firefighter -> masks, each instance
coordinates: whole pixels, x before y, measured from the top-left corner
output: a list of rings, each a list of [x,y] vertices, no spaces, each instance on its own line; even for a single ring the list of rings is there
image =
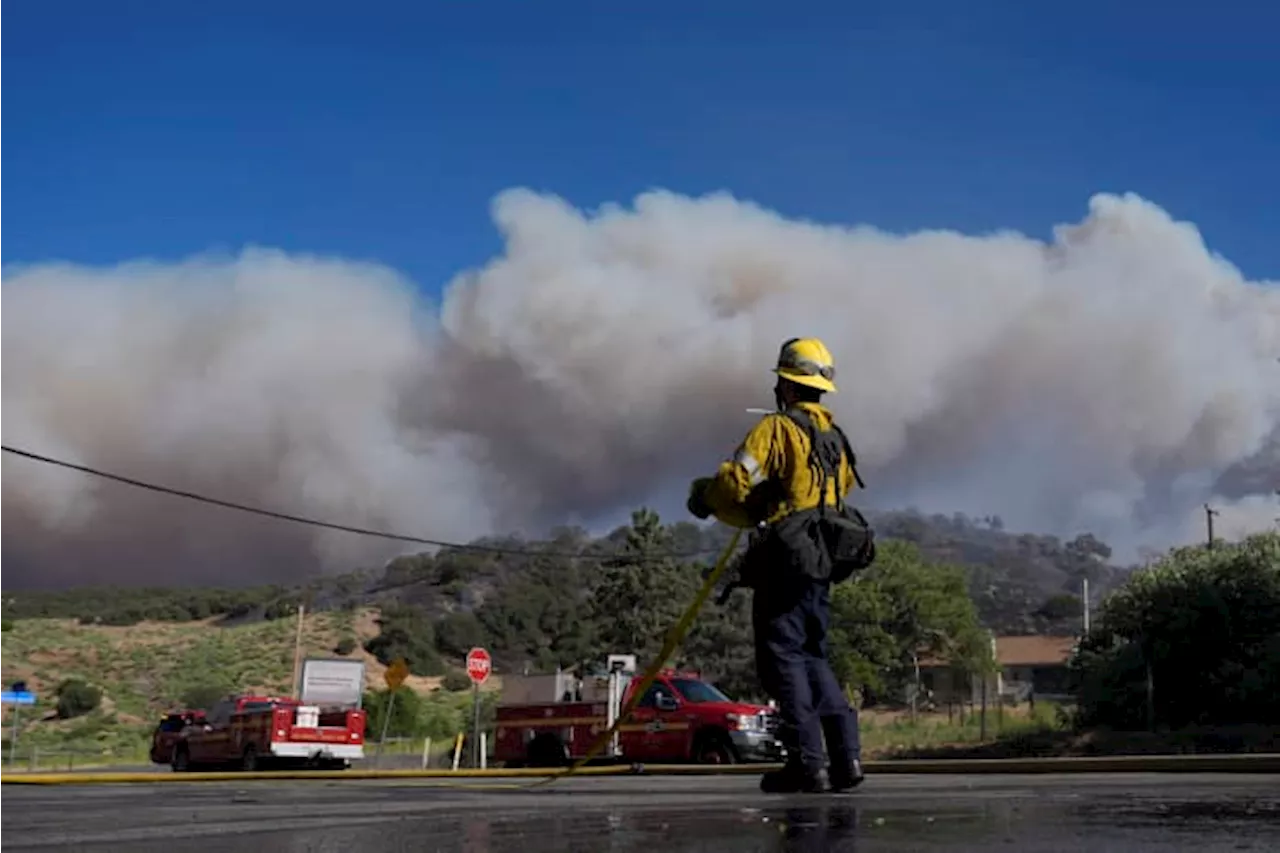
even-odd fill
[[[857,715],[843,693],[826,657],[831,578],[814,569],[814,536],[797,535],[797,530],[813,529],[790,521],[811,516],[830,502],[840,503],[858,480],[853,454],[829,411],[820,401],[823,393],[836,391],[832,356],[822,341],[815,338],[794,338],[783,343],[774,372],[777,377],[774,392],[778,412],[765,415],[747,435],[732,458],[721,464],[715,476],[693,481],[687,508],[698,518],[714,517],[733,526],[753,529],[737,583],[753,589],[752,613],[757,672],[763,688],[779,704],[780,734],[789,755],[783,769],[764,774],[760,789],[773,793],[849,791],[862,782]],[[812,458],[819,446],[836,448],[829,478]]]

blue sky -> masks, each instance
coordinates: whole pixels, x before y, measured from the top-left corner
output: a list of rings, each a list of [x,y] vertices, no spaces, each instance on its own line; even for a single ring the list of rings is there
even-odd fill
[[[838,3],[499,2],[447,3],[113,3],[45,1],[4,7],[4,262],[61,259],[97,263],[262,245],[380,260],[404,271],[429,291],[500,249],[488,206],[495,192],[517,184],[554,192],[588,208],[657,186],[695,194],[724,188],[792,216],[837,222],[865,221],[893,230],[947,226],[977,232],[1010,226],[1043,237],[1054,223],[1077,220],[1093,192],[1135,190],[1202,228],[1210,244],[1255,278],[1280,278],[1280,63],[1273,48],[1280,12],[1256,2],[1177,7],[1133,2],[1120,12],[1090,0],[1070,4]]]

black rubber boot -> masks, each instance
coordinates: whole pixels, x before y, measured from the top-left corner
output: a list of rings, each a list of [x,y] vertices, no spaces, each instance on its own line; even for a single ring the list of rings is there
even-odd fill
[[[767,772],[761,777],[760,788],[763,793],[826,793],[830,791],[831,786],[825,769],[810,770],[798,765],[788,765],[780,770]]]
[[[854,760],[850,767],[838,769],[833,766],[830,776],[830,785],[833,793],[846,793],[851,791],[862,783],[865,777],[859,760]]]

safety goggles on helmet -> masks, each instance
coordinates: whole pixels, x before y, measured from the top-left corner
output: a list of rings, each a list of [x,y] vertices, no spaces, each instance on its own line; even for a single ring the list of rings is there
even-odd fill
[[[818,376],[829,381],[834,381],[835,369],[833,365],[819,363],[799,356],[792,351],[788,350],[782,353],[777,366],[780,371],[793,372],[807,376]]]

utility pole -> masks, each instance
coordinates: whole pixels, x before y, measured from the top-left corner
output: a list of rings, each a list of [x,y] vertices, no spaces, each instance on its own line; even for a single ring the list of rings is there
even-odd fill
[[[301,600],[298,605],[293,670],[293,689],[292,696],[299,697],[301,689],[299,682],[301,675],[302,647],[305,606]]]
[[[9,761],[9,765],[12,770],[16,761],[17,747],[20,729],[19,728],[20,706],[14,703],[13,710],[12,729],[10,746]]]
[[[1215,543],[1214,526],[1214,517],[1220,514],[1218,510],[1212,509],[1208,503],[1204,503],[1204,508],[1206,515],[1207,539],[1207,546],[1212,549]]]
[[[1083,634],[1087,636],[1090,630],[1090,610],[1089,587],[1089,581],[1086,576],[1082,581],[1083,622]]]

